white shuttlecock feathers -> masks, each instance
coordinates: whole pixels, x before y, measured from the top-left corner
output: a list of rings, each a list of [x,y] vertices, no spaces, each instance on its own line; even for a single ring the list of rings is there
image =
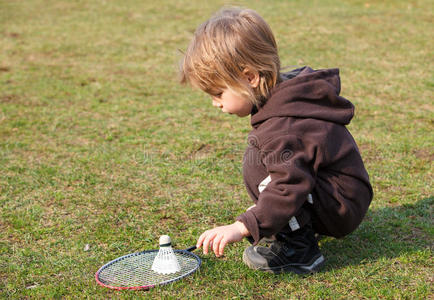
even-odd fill
[[[170,236],[164,235],[159,238],[160,249],[158,253],[153,262],[151,269],[156,272],[162,274],[166,274],[175,273],[181,270],[179,263],[173,250],[171,246],[171,241]]]

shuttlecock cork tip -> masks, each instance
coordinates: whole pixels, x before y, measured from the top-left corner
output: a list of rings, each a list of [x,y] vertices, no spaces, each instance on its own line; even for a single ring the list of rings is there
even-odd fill
[[[169,236],[167,235],[162,235],[161,237],[160,235],[159,243],[160,247],[164,247],[171,246],[171,240]]]

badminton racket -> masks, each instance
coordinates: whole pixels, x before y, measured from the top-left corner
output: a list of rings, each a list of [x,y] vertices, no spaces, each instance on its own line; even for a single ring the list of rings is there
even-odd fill
[[[180,270],[174,273],[168,274],[164,274],[156,272],[151,269],[153,262],[159,251],[160,250],[149,250],[126,255],[109,262],[103,266],[96,272],[95,277],[98,284],[105,287],[118,290],[131,290],[148,289],[160,285],[168,284],[188,276],[197,271],[201,264],[201,259],[196,255],[190,252],[197,248],[195,246],[182,250],[173,250],[180,266]]]

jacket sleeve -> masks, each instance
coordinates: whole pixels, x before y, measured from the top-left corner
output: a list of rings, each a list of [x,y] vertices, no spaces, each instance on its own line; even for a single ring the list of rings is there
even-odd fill
[[[314,167],[314,161],[317,154],[317,148],[314,143],[310,142],[305,144],[299,137],[291,135],[284,135],[273,139],[260,147],[263,162],[271,178],[271,180],[259,195],[256,206],[237,217],[237,220],[243,222],[249,231],[256,245],[261,238],[270,236],[280,231],[298,211],[307,199],[308,195],[314,187],[316,174]]]

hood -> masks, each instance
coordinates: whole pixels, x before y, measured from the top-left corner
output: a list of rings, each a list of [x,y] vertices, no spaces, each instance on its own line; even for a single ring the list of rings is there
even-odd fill
[[[340,84],[339,69],[332,69],[314,70],[309,67],[304,67],[281,75],[283,81],[274,87],[267,102],[260,108],[252,112],[251,121],[252,126],[256,128],[263,122],[272,117],[283,117],[312,118],[336,123],[344,125],[349,124],[354,114],[354,107],[352,103],[343,97],[339,96],[340,92]]]

